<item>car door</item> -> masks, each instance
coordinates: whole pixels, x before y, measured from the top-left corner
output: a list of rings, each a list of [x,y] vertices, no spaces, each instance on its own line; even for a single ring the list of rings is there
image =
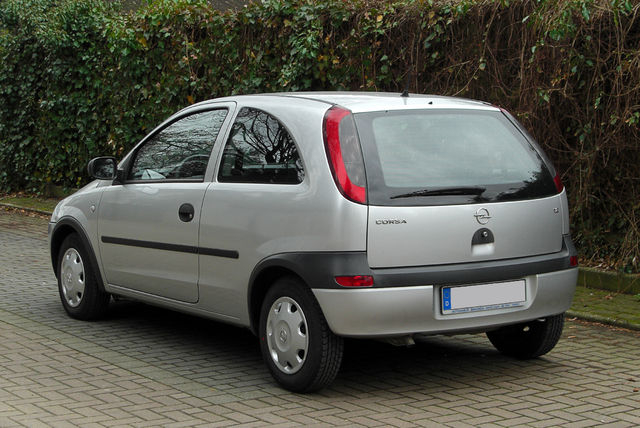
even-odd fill
[[[199,226],[202,203],[206,188],[210,184],[212,172],[208,166],[214,144],[225,123],[229,108],[217,108],[179,116],[155,131],[140,144],[126,162],[126,178],[123,184],[114,184],[106,189],[100,203],[98,217],[98,228],[101,259],[107,281],[113,289],[122,288],[189,303],[196,303],[199,297],[198,288],[199,268],[198,264]]]
[[[300,224],[300,199],[308,190],[308,186],[303,184],[305,173],[299,151],[288,129],[273,115],[257,108],[242,107],[238,112],[221,153],[216,181],[207,189],[203,204],[204,215],[201,220],[201,245],[203,250],[200,256],[201,275],[200,280],[200,290],[203,305],[213,312],[237,319],[246,318],[247,287],[252,270],[261,259],[275,251],[276,246],[289,251],[293,247],[286,243],[304,241],[305,237],[299,236],[304,227],[291,225]]]

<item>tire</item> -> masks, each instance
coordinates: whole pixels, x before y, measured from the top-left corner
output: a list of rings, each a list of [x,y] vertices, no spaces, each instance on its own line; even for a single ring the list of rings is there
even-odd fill
[[[267,293],[261,309],[259,330],[262,354],[269,371],[280,386],[292,392],[305,393],[314,392],[327,386],[335,379],[340,367],[344,348],[343,339],[335,335],[330,329],[314,295],[304,282],[296,277],[283,277],[274,283]]]
[[[488,338],[497,350],[504,355],[521,359],[532,359],[543,355],[551,351],[558,342],[563,331],[565,317],[563,313],[559,315],[551,316],[544,319],[540,319],[505,327],[492,331],[486,333]]]
[[[92,320],[102,317],[107,311],[110,299],[110,295],[101,291],[98,286],[95,271],[88,253],[80,237],[74,233],[66,237],[60,249],[57,266],[58,285],[59,293],[64,309],[72,318],[82,320]]]

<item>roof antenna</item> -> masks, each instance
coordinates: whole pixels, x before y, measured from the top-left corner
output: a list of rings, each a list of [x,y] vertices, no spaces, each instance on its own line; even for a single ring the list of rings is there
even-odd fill
[[[403,97],[408,98],[409,96],[409,91],[408,93],[410,83],[411,75],[411,68],[413,67],[410,67],[408,71],[408,76],[406,82],[405,88],[401,95],[401,97]]]

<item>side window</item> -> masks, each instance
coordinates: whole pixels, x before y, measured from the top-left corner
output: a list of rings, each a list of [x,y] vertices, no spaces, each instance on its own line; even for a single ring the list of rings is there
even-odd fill
[[[287,130],[276,118],[261,110],[250,108],[242,108],[238,114],[225,147],[218,176],[220,182],[297,184],[302,182],[304,178],[304,172],[299,154],[293,139]]]
[[[207,165],[213,145],[228,111],[224,108],[195,114],[183,118],[165,128],[147,141],[136,153],[129,176],[127,180],[143,180],[180,179],[203,180]]]

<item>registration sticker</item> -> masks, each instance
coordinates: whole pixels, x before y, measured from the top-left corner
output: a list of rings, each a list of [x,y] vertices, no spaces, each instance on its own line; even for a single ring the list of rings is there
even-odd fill
[[[514,307],[523,306],[526,301],[526,292],[524,280],[476,285],[449,287],[444,287],[441,289],[442,299],[442,310],[443,314],[456,314],[509,308]]]

